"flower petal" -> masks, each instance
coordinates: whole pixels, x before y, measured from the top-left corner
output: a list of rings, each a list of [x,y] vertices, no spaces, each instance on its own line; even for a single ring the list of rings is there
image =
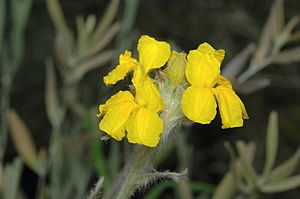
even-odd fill
[[[137,68],[139,68],[138,66],[134,73],[134,75],[132,81],[136,91],[135,97],[135,101],[140,105],[145,107],[155,112],[158,112],[162,110],[164,104],[161,96],[156,86],[153,82],[151,78],[140,73],[138,72],[141,71]]]
[[[155,40],[155,39],[145,35],[143,35],[139,40],[138,44],[139,60],[140,64],[142,65],[144,70],[144,74],[148,74],[149,70],[162,67],[167,61],[169,57],[171,52],[170,50],[170,46],[168,43]]]
[[[205,54],[210,54],[220,62],[222,62],[224,58],[225,52],[223,49],[215,50],[211,45],[206,42],[205,42],[201,44],[200,44],[197,49],[198,50]]]
[[[220,75],[217,80],[216,83],[217,88],[219,86],[224,87],[229,89],[233,89],[231,84],[229,80],[225,77],[221,75]]]
[[[159,143],[160,137],[161,132],[162,134],[163,128],[163,123],[162,119],[158,116],[158,114],[153,111],[147,109],[143,107],[139,107],[139,108],[132,112],[132,114],[126,126],[127,134],[128,141],[131,143],[135,143],[144,145],[150,147],[155,147]]]
[[[134,101],[134,99],[130,92],[126,91],[120,91],[120,92],[113,96],[108,100],[107,101],[105,105],[100,105],[100,114],[104,114],[104,116],[99,125],[99,129],[100,129],[108,134],[117,140],[121,140],[125,135],[125,126],[128,119],[132,111],[138,107],[138,106]]]
[[[215,83],[217,79],[220,74],[220,68],[221,62],[224,56],[224,51],[222,50],[217,51],[212,48],[209,44],[205,43],[199,46],[197,50],[191,50],[187,58],[186,73],[187,80],[189,81],[191,85],[198,87],[212,87]]]
[[[209,124],[214,118],[216,114],[216,106],[217,108],[216,102],[214,98],[213,93],[210,88],[198,88],[193,86],[189,86],[184,92],[182,96],[182,102],[181,100],[182,110],[183,112],[186,117],[191,120],[198,123],[205,124]]]
[[[119,59],[119,63],[120,62],[118,66],[110,72],[109,71],[108,75],[103,78],[105,84],[108,85],[114,84],[120,80],[124,79],[125,76],[137,65],[137,61],[131,57],[131,52],[129,51],[125,51],[124,54],[121,54]]]
[[[119,92],[109,98],[105,103],[105,104],[100,105],[99,108],[100,115],[101,115],[105,114],[109,107],[114,106],[112,105],[128,102],[133,102],[134,100],[134,96],[128,91],[119,91]]]
[[[228,128],[239,127],[243,126],[243,118],[248,120],[248,116],[244,106],[242,102],[238,96],[237,96],[233,90],[225,87],[220,86],[215,89],[214,88],[215,95],[217,99],[221,117],[222,121],[222,128]]]

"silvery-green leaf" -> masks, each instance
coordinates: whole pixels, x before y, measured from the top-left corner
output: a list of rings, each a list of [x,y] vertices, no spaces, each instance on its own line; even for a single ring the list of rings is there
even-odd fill
[[[94,55],[98,52],[100,51],[107,46],[116,35],[119,31],[121,27],[121,24],[117,22],[116,22],[106,31],[102,38],[96,41],[93,41],[91,47],[81,55],[79,59],[81,60],[86,59]]]
[[[3,47],[3,40],[5,23],[6,15],[6,0],[0,0],[0,54],[1,56],[1,52]]]
[[[299,16],[295,16],[290,20],[281,32],[280,35],[277,36],[275,41],[274,42],[273,48],[272,51],[272,55],[274,55],[278,54],[280,50],[288,41],[291,35],[293,30],[298,23],[300,22],[300,18]]]
[[[54,25],[58,32],[61,32],[66,40],[69,48],[73,46],[73,36],[68,26],[63,13],[59,0],[46,0],[46,3],[49,14],[54,24]]]
[[[277,152],[278,148],[278,116],[277,112],[273,111],[270,113],[267,131],[266,146],[266,155],[264,168],[263,172],[263,176],[268,176],[268,175],[273,167],[275,162]]]
[[[266,57],[270,50],[272,46],[272,40],[274,40],[278,34],[282,25],[282,19],[278,21],[278,16],[282,16],[283,18],[283,0],[276,0],[272,5],[272,7],[267,20],[264,26],[260,39],[257,50],[256,51],[251,62],[251,67],[253,67],[257,65],[255,64],[261,61]]]
[[[298,165],[300,161],[300,148],[298,148],[297,152],[291,157],[283,163],[273,169],[273,170],[270,174],[268,181],[271,183],[280,181],[289,176],[294,172]]]
[[[34,145],[33,139],[29,130],[25,124],[19,116],[15,110],[10,110],[9,115],[9,127],[13,142],[19,155],[24,163],[34,171],[37,173],[41,172],[40,171],[40,166],[38,160],[35,144]]]
[[[257,179],[257,175],[255,170],[252,164],[251,154],[250,150],[247,146],[243,141],[239,141],[236,143],[240,159],[241,159],[241,165],[243,169],[242,170],[245,178],[248,184],[252,186],[255,186]]]
[[[100,22],[97,26],[93,37],[92,42],[96,42],[100,40],[103,36],[105,32],[107,32],[108,29],[111,24],[117,13],[118,8],[119,6],[120,0],[111,0],[110,3],[106,9],[104,14],[102,17]]]
[[[289,64],[297,62],[300,62],[300,47],[294,47],[296,48],[292,48],[290,49],[284,50],[277,55],[276,54],[275,61],[276,63],[281,64]]]
[[[61,113],[59,105],[58,94],[56,83],[56,78],[53,65],[52,60],[47,60],[46,63],[46,69],[45,94],[46,112],[50,121],[52,125],[53,126],[57,126],[60,118],[61,117]]]
[[[3,199],[15,199],[16,197],[19,186],[19,185],[21,174],[23,167],[22,162],[20,161],[21,160],[17,158],[10,164],[5,166],[4,171],[3,177],[4,181],[3,188],[4,192],[3,193]]]
[[[264,192],[265,193],[274,193],[287,191],[295,188],[300,187],[300,175],[297,175],[281,181],[279,182],[274,183],[270,183],[263,185],[260,187],[260,191]]]
[[[10,1],[11,21],[11,28],[12,30],[10,36],[10,41],[11,41],[10,45],[12,52],[12,62],[15,68],[14,69],[14,70],[18,69],[16,67],[19,65],[22,60],[23,55],[24,51],[24,38],[25,30],[30,11],[32,3],[32,0],[21,0],[23,1],[16,0],[12,0]]]
[[[95,56],[82,63],[80,63],[75,69],[72,78],[73,81],[77,81],[79,80],[89,71],[99,67],[113,59],[113,58],[115,55],[115,51],[113,50],[108,50],[103,52],[102,52]]]
[[[254,44],[252,43],[249,44],[227,64],[226,65],[222,71],[222,75],[224,76],[231,81],[235,79],[236,77],[246,65],[247,61],[249,60],[250,56],[253,52],[255,48]]]
[[[230,172],[226,173],[222,180],[218,185],[214,193],[213,194],[212,199],[231,199],[235,195],[237,191],[237,186],[235,178],[234,180],[234,176],[231,170]]]

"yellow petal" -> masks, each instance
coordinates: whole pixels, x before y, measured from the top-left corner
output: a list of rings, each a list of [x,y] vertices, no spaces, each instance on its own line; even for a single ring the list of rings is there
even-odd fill
[[[143,107],[139,107],[139,108],[132,112],[132,114],[126,126],[127,134],[128,141],[131,143],[135,143],[144,145],[150,147],[155,147],[159,143],[160,137],[161,132],[162,134],[163,128],[163,123],[162,119],[158,116],[158,114],[153,111],[147,109]]]
[[[243,119],[249,119],[249,117],[247,113],[246,109],[243,103],[239,97],[238,96],[239,103],[242,111],[242,115]]]
[[[133,102],[134,100],[134,96],[128,91],[119,91],[119,92],[109,98],[105,103],[105,104],[100,105],[99,108],[100,115],[101,115],[105,114],[108,108],[113,105],[122,103],[127,102]]]
[[[107,101],[105,105],[100,106],[100,112],[105,115],[104,116],[99,125],[100,129],[108,134],[112,137],[117,140],[121,140],[125,135],[125,127],[129,117],[132,111],[138,107],[138,105],[133,101],[133,97],[130,93],[125,91],[125,92],[120,91],[120,92],[115,95]]]
[[[144,74],[148,74],[149,70],[162,67],[167,61],[169,57],[171,52],[170,50],[170,46],[168,43],[155,40],[155,39],[145,35],[143,35],[139,40],[138,44],[139,60],[140,64],[142,65],[144,70]]]
[[[247,120],[248,116],[247,113],[243,104],[239,97],[237,96],[233,90],[225,87],[217,87],[214,91],[217,99],[219,108],[222,121],[222,128],[228,128],[239,127],[243,126],[243,118]]]
[[[233,89],[231,84],[229,80],[225,77],[221,75],[220,75],[217,80],[216,82],[216,86],[219,86],[231,89]]]
[[[215,57],[213,52],[211,52],[211,50],[207,45],[201,46],[201,44],[197,50],[191,50],[187,58],[186,73],[187,80],[189,81],[191,85],[198,87],[213,87],[216,81],[220,74],[220,69],[221,61]]]
[[[114,84],[120,80],[124,79],[125,76],[136,66],[137,62],[136,60],[131,57],[131,52],[129,51],[125,51],[125,53],[121,55],[120,56],[119,61],[119,65],[114,69],[110,72],[109,71],[108,75],[103,78],[105,84],[108,85]]]
[[[203,124],[209,124],[214,118],[216,114],[216,106],[217,108],[216,102],[214,98],[213,93],[210,88],[197,88],[193,86],[189,86],[184,92],[182,96],[181,104],[182,106],[182,110],[185,116],[189,119],[195,122]]]
[[[161,96],[156,86],[150,77],[146,76],[146,77],[137,78],[133,78],[133,84],[135,88],[136,93],[135,96],[135,100],[138,104],[147,108],[155,112],[158,112],[162,110],[164,104]]]
[[[224,58],[225,52],[223,49],[215,50],[211,45],[206,42],[205,42],[201,44],[200,44],[197,49],[198,50],[204,54],[209,54],[213,57],[215,58],[220,62],[222,62]]]

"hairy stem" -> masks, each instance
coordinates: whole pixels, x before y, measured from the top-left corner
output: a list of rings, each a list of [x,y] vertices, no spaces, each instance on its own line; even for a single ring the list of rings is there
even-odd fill
[[[136,146],[136,147],[131,155],[122,172],[118,178],[112,186],[112,188],[104,195],[103,199],[125,199],[129,198],[132,193],[134,192],[138,185],[137,182],[141,177],[147,170],[149,168],[151,168],[151,163],[152,157],[153,157],[156,150],[156,148],[152,148],[143,146]]]

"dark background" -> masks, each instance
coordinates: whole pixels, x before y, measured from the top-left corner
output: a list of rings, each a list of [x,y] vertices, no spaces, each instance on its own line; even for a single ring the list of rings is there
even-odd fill
[[[255,141],[257,145],[256,166],[260,169],[263,162],[265,145],[265,133],[269,112],[277,109],[279,116],[280,131],[279,144],[279,156],[276,163],[281,162],[293,154],[300,142],[300,84],[291,80],[286,72],[292,70],[295,79],[300,80],[299,63],[282,66],[276,65],[260,72],[267,75],[272,74],[281,79],[273,79],[269,87],[249,95],[240,95],[247,109],[250,119],[246,121],[244,127],[237,129],[221,130],[219,115],[212,124],[207,126],[196,124],[187,130],[188,136],[188,144],[192,146],[193,152],[190,164],[190,179],[216,184],[227,170],[229,158],[223,144],[225,140],[233,143],[237,140]],[[205,1],[193,0],[181,1],[141,0],[138,9],[134,29],[139,35],[146,34],[175,43],[178,48],[187,52],[195,48],[202,42],[207,41],[217,48],[222,48],[226,50],[225,64],[246,46],[249,42],[257,42],[273,1],[269,0],[238,1],[212,0]],[[44,64],[45,58],[53,55],[53,42],[55,34],[54,28],[47,12],[45,2],[41,0],[35,0],[32,9],[26,32],[26,45],[25,56],[14,82],[11,100],[11,106],[17,110],[33,134],[37,147],[47,146],[50,132],[50,125],[46,116],[44,100],[45,70]],[[69,25],[74,26],[74,16],[81,14],[85,16],[92,13],[100,17],[109,1],[97,0],[76,1],[72,0],[62,0],[61,4]],[[89,92],[97,92],[104,71],[96,70],[87,74],[83,80],[83,84],[89,85]],[[296,0],[287,0],[285,4],[286,20],[300,12],[300,2]],[[26,185],[35,180],[34,174],[25,169],[22,179],[22,185],[27,193],[32,193]],[[299,189],[271,196],[265,196],[265,198],[298,198],[300,193]],[[7,161],[16,155],[14,148],[10,141],[6,157]],[[176,160],[171,157],[164,163],[163,167],[172,168]],[[101,98],[94,93],[89,101],[100,104]],[[123,1],[116,20],[121,20],[123,11]]]

